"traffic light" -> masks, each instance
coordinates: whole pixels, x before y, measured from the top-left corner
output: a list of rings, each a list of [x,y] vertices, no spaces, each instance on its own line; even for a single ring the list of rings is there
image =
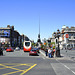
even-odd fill
[[[51,43],[51,40],[48,40],[48,43]]]

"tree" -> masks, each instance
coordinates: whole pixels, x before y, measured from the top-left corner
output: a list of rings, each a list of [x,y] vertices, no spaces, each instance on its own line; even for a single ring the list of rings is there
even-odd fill
[[[51,46],[52,45],[54,44],[55,46],[55,42],[51,42]]]
[[[32,43],[32,46],[35,46],[35,43]]]

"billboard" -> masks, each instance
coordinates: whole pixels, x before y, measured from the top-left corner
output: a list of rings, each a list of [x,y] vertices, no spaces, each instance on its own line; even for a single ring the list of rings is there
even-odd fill
[[[0,37],[10,37],[10,30],[0,30]]]

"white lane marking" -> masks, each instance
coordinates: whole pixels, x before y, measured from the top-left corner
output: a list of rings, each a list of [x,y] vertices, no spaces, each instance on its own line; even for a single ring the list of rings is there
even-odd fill
[[[56,59],[56,61],[57,61],[61,64],[66,68],[72,72],[74,75],[75,73],[73,70],[72,70],[67,66],[62,63]]]
[[[41,51],[40,50],[41,54],[43,54],[45,57],[45,54]]]
[[[74,74],[75,74],[75,72],[71,70]]]
[[[45,59],[44,56],[43,59]]]
[[[44,57],[41,58],[46,59],[45,56],[45,55],[41,50],[40,52]]]
[[[70,70],[70,68],[65,65],[64,65],[66,68]]]

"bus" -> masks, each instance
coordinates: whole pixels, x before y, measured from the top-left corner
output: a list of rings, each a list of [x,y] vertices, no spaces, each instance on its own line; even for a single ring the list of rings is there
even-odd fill
[[[23,50],[24,52],[32,50],[31,49],[31,41],[24,41],[23,48]]]

